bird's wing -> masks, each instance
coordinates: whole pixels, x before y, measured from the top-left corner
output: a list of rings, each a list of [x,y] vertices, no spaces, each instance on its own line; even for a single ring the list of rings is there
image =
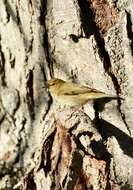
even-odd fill
[[[65,95],[69,95],[67,96],[72,95],[70,96],[74,95],[72,96],[82,94],[92,93],[90,92],[94,93],[92,92],[99,93],[103,93],[104,95],[104,93],[95,89],[92,89],[88,87],[82,86],[75,84],[77,85],[73,84],[69,84],[69,85],[66,89],[66,85],[64,91],[62,88],[62,93]],[[67,89],[68,87],[68,91]]]

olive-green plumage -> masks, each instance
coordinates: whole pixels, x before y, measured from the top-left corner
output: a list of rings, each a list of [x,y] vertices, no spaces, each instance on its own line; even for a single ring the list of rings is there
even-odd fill
[[[82,86],[78,84],[65,81],[62,80],[57,78],[53,78],[48,81],[48,87],[51,94],[53,98],[54,99],[60,103],[62,105],[77,106],[81,106],[85,104],[90,100],[94,100],[104,98],[112,98],[114,99],[119,97],[115,96],[114,96],[106,94],[103,92],[84,86]]]

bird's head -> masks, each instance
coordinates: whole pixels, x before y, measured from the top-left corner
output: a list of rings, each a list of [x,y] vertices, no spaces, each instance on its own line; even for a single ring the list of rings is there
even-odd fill
[[[48,87],[51,92],[59,89],[60,87],[65,81],[62,80],[57,78],[53,78],[49,80],[48,81]]]

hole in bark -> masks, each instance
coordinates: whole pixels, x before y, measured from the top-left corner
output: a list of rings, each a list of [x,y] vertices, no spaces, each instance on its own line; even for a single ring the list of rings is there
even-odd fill
[[[79,40],[79,39],[76,35],[72,34],[69,35],[70,37],[73,41],[73,42],[77,43]]]

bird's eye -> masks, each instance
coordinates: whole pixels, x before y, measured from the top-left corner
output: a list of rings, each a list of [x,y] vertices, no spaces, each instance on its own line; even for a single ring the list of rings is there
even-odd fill
[[[50,86],[54,86],[56,83],[52,81],[47,84]]]
[[[53,86],[59,83],[59,80],[55,79],[54,80],[50,80],[48,83],[49,86]]]
[[[50,86],[56,85],[55,84],[55,83],[51,83]]]

